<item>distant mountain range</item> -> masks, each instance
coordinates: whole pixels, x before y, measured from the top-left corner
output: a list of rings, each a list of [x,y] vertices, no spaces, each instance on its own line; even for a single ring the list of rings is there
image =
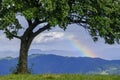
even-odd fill
[[[35,74],[52,73],[59,74],[59,73],[61,74],[63,73],[80,74],[78,73],[83,74],[120,74],[120,60],[105,60],[98,58],[81,57],[66,57],[60,56],[49,54],[44,55],[42,54],[31,54],[29,57],[29,67],[32,73]],[[15,68],[17,64],[17,58],[7,57],[5,58],[0,60],[0,75],[4,75],[8,74],[14,70],[15,70]]]

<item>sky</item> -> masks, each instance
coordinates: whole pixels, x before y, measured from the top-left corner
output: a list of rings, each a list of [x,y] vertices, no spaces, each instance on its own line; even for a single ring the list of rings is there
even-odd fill
[[[30,50],[39,50],[45,52],[45,51],[49,52],[54,51],[59,51],[53,54],[64,56],[77,57],[98,57],[103,59],[112,60],[120,60],[120,44],[108,45],[110,44],[105,44],[103,39],[100,38],[97,42],[94,42],[89,34],[87,30],[82,27],[75,24],[71,24],[73,25],[69,25],[66,31],[65,31],[61,29],[57,26],[51,30],[50,31],[46,31],[38,35],[33,41],[31,45]],[[10,40],[6,38],[2,31],[0,31],[0,58],[8,57],[9,56],[14,57],[18,57],[19,53],[20,45],[20,41],[18,39],[14,39]],[[21,20],[24,18],[20,18],[22,26],[27,26],[26,22]],[[19,34],[22,34],[20,31]],[[39,26],[41,26],[40,24]]]

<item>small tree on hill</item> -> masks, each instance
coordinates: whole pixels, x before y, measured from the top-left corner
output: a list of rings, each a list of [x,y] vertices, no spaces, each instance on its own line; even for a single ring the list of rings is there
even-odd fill
[[[17,73],[23,73],[21,74],[28,73],[27,63],[28,51],[31,44],[34,38],[39,34],[46,30],[50,30],[52,27],[56,27],[56,25],[65,30],[69,24],[75,23],[80,25],[80,27],[82,26],[86,28],[89,32],[95,42],[98,38],[99,37],[104,38],[105,42],[111,44],[112,44],[115,42],[119,43],[120,41],[120,1],[118,0],[0,0],[0,30],[1,30],[6,34],[7,38],[11,39],[16,38],[21,40],[20,51],[19,61],[18,62]],[[16,17],[20,16],[24,17],[28,24],[28,26],[26,26],[25,30],[22,35],[19,35],[18,33],[21,29],[25,29],[21,25],[19,19]],[[37,27],[38,27],[36,31],[32,31]],[[38,25],[43,24],[44,24],[42,27]]]

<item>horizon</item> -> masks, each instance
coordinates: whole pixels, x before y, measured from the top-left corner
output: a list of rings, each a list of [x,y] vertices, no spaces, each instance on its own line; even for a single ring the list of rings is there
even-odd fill
[[[105,59],[98,57],[93,57],[81,56],[68,56],[56,54],[41,54],[37,53],[39,54],[35,53],[37,54],[32,53],[34,54],[29,54],[28,57],[30,57],[35,55],[35,57],[38,56],[42,56],[40,55],[47,56],[52,56],[50,55],[55,56],[61,57],[74,58],[86,58],[97,59],[95,58],[100,59],[110,61],[115,61],[113,60],[117,61],[115,60],[120,60],[120,59],[112,59],[114,60],[109,59]],[[20,57],[18,56],[14,57],[10,56],[5,56],[7,57],[0,58],[0,60],[7,59],[14,59]]]
[[[110,44],[105,44],[103,39],[99,38],[100,39],[96,42],[93,41],[87,30],[82,27],[75,24],[71,24],[73,25],[69,25],[67,30],[65,31],[57,27],[52,29],[53,30],[47,31],[46,31],[37,36],[34,40],[30,48],[30,50],[33,49],[39,49],[43,51],[59,50],[63,51],[62,50],[71,52],[74,51],[79,51],[76,53],[63,53],[60,55],[74,56],[72,57],[76,56],[93,57],[91,56],[86,54],[90,54],[87,51],[87,50],[90,51],[96,55],[100,58],[110,60],[120,60],[120,53],[119,55],[120,49],[119,50],[120,46],[119,44],[108,45]],[[19,49],[20,41],[16,39],[10,40],[9,41],[1,31],[0,34],[0,42],[1,40],[0,47],[0,58],[6,57],[8,56],[15,57],[19,55]],[[74,39],[80,44],[78,45],[71,41],[69,37],[73,38]],[[27,25],[24,21],[22,24],[23,26]],[[21,34],[21,32],[18,33]],[[82,45],[80,45],[81,44],[82,42]],[[54,54],[56,54],[55,52]],[[83,48],[84,47],[86,48]]]

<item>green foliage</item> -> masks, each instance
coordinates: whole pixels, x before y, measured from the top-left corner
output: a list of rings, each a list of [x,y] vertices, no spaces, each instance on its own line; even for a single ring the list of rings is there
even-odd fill
[[[14,75],[2,76],[1,75],[0,80],[119,80],[120,76],[118,75],[87,75],[73,74],[59,74],[55,75],[49,74],[45,74],[43,75]]]
[[[69,24],[75,23],[79,24],[87,29],[91,35],[95,42],[100,37],[104,39],[106,43],[112,44],[116,42],[119,43],[120,43],[120,2],[119,0],[1,0],[0,3],[0,30],[2,30],[4,31],[8,38],[12,39],[14,36],[12,35],[16,35],[17,37],[18,30],[22,29],[23,25],[22,27],[21,25],[16,17],[19,15],[22,16],[24,16],[28,22],[29,25],[28,28],[35,22],[37,22],[36,20],[42,21],[38,24],[46,23],[45,22],[49,24],[51,26],[49,27],[54,27],[57,25],[59,25],[59,27],[65,30]],[[82,24],[86,24],[87,25],[86,27]],[[47,28],[46,31],[47,29],[49,30],[51,28]],[[30,24],[29,22],[31,21],[32,23]]]

